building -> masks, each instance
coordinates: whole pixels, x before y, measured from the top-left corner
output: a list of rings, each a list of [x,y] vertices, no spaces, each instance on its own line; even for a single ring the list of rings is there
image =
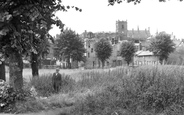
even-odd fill
[[[147,38],[151,37],[149,29],[141,30],[139,30],[139,28],[136,30],[128,30],[127,21],[118,21],[120,20],[116,21],[116,32],[104,32],[94,33],[85,31],[81,36],[84,40],[86,52],[85,57],[86,55],[86,59],[85,68],[97,68],[102,66],[101,62],[100,61],[96,56],[94,49],[95,49],[95,43],[99,42],[97,41],[103,38],[107,39],[111,44],[113,49],[111,57],[105,62],[105,67],[113,67],[120,66],[126,64],[126,63],[122,57],[120,55],[120,47],[122,42],[131,41],[132,41],[135,43],[136,49],[137,51],[141,50],[145,50]]]
[[[159,60],[158,57],[153,54],[153,52],[141,50],[139,52],[138,50],[135,54],[134,59],[134,64],[135,66],[146,65],[158,65],[159,64]]]

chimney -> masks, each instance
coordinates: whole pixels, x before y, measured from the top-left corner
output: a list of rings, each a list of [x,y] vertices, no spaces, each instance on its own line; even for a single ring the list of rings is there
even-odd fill
[[[137,30],[139,31],[139,26],[137,26]]]
[[[150,34],[150,27],[148,27],[148,31]]]
[[[158,33],[158,28],[156,31],[156,35],[158,35],[159,31]]]
[[[86,39],[87,35],[87,30],[85,30],[84,32],[84,36]]]

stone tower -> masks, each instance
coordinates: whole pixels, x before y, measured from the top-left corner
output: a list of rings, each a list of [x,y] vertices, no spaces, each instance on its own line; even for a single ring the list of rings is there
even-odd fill
[[[123,34],[127,35],[127,30],[128,32],[127,27],[127,21],[118,21],[120,20],[116,21],[116,32],[119,33],[125,33]]]

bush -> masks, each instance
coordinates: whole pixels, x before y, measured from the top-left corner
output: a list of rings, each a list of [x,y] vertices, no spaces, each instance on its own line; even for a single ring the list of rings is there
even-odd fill
[[[24,90],[15,91],[14,89],[4,82],[0,82],[0,105],[1,109],[0,107],[1,112],[12,112],[16,111],[15,107],[16,109],[15,104],[18,102],[23,102],[27,100],[27,98],[31,97],[31,93],[27,90],[23,89]]]

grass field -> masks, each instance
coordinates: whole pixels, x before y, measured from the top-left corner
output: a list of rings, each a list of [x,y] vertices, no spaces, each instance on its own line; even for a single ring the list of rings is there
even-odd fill
[[[47,74],[52,73],[56,70],[45,70],[47,69],[40,70],[40,77],[35,79],[31,80],[32,84],[37,90],[41,94],[46,94],[52,94],[45,97],[47,98],[39,98],[36,100],[27,101],[22,104],[22,102],[16,105],[17,110],[20,110],[20,113],[35,112],[45,111],[45,114],[48,114],[46,110],[51,110],[54,115],[58,115],[54,108],[60,108],[61,111],[66,108],[71,107],[65,115],[80,115],[84,114],[88,115],[110,115],[114,114],[119,115],[184,115],[184,67],[180,66],[162,65],[164,66],[158,65],[160,66],[145,66],[134,68],[128,67],[124,67],[109,69],[104,69],[82,70],[78,69],[74,70],[60,70],[60,73],[64,73],[72,76],[68,77],[63,75],[64,84],[59,94],[52,93],[51,75]],[[24,78],[29,78],[26,76],[31,76],[31,71],[25,68],[24,73]],[[38,114],[42,115],[41,113]]]
[[[81,80],[80,76],[82,73],[87,72],[93,71],[98,72],[108,71],[110,69],[103,69],[105,70],[101,69],[87,69],[89,70],[81,69],[60,69],[60,73],[62,74],[66,74],[71,76],[74,80],[78,81],[80,78]],[[26,79],[24,80],[29,81],[30,79],[31,77],[32,79],[32,70],[30,69],[23,69],[23,79]],[[52,74],[55,72],[55,69],[39,69],[39,73],[40,77],[41,75]],[[6,80],[9,81],[9,75],[8,68],[6,68]],[[114,67],[113,69],[115,69]]]

